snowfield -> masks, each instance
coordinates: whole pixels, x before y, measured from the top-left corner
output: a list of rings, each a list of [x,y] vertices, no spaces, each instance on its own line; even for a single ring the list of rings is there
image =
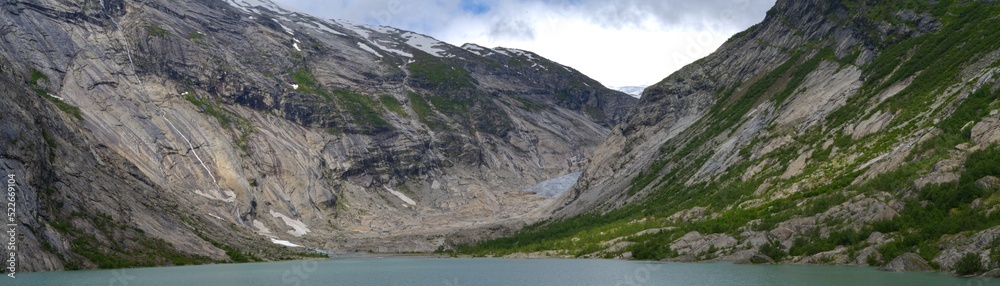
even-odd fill
[[[387,187],[384,187],[388,192],[394,195],[399,198],[406,203],[410,205],[416,205],[416,202],[402,193],[391,189]]]
[[[410,32],[408,32],[401,35],[406,40],[406,44],[410,46],[428,53],[434,56],[439,57],[445,57],[450,55],[443,49],[437,47],[442,46],[446,46],[447,44],[426,36]]]
[[[270,209],[269,214],[275,218],[281,219],[286,225],[293,228],[293,230],[286,231],[290,234],[294,236],[299,237],[303,236],[311,231],[306,224],[298,220],[290,218],[290,217]]]
[[[273,238],[271,238],[272,243],[285,246],[292,247],[303,247],[303,246],[292,243],[286,240],[281,240]]]
[[[381,58],[381,57],[384,57],[372,48],[371,47],[360,42],[357,43],[357,44],[360,48],[373,54]]]

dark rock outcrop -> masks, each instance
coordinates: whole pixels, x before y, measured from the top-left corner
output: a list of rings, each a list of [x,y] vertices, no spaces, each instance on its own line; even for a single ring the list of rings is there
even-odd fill
[[[923,258],[916,254],[912,253],[905,253],[897,257],[887,264],[879,268],[878,270],[894,272],[925,272],[935,270]]]

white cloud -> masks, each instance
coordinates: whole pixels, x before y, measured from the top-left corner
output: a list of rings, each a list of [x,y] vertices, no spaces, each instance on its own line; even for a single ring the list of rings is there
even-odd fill
[[[490,47],[499,46],[530,50],[550,59],[575,68],[608,86],[645,85],[657,82],[683,66],[711,53],[733,34],[763,19],[765,11],[774,4],[774,0],[628,0],[610,1],[588,0],[522,0],[488,1],[450,0],[400,1],[392,0],[362,1],[276,0],[282,3],[321,17],[346,19],[371,24],[387,25],[427,34],[455,45],[474,43]],[[468,9],[469,2],[475,2],[476,11]]]

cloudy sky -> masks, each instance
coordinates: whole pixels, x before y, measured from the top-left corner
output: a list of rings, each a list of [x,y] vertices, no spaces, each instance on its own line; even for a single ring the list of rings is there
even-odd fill
[[[577,69],[610,87],[653,84],[685,65],[711,53],[733,34],[761,21],[774,0],[502,0],[273,0],[291,8],[325,18],[343,19],[374,25],[385,25],[425,34],[455,45],[474,43],[490,47],[498,46],[528,50]]]

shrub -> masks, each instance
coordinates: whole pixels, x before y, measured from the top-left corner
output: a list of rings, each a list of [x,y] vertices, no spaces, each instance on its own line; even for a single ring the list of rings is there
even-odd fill
[[[966,254],[956,263],[955,268],[956,274],[963,275],[971,275],[983,272],[984,268],[979,255],[971,252]]]
[[[760,245],[758,249],[760,253],[767,256],[771,258],[776,262],[780,262],[787,256],[787,252],[781,249],[780,243],[776,241],[771,241],[766,244]]]

